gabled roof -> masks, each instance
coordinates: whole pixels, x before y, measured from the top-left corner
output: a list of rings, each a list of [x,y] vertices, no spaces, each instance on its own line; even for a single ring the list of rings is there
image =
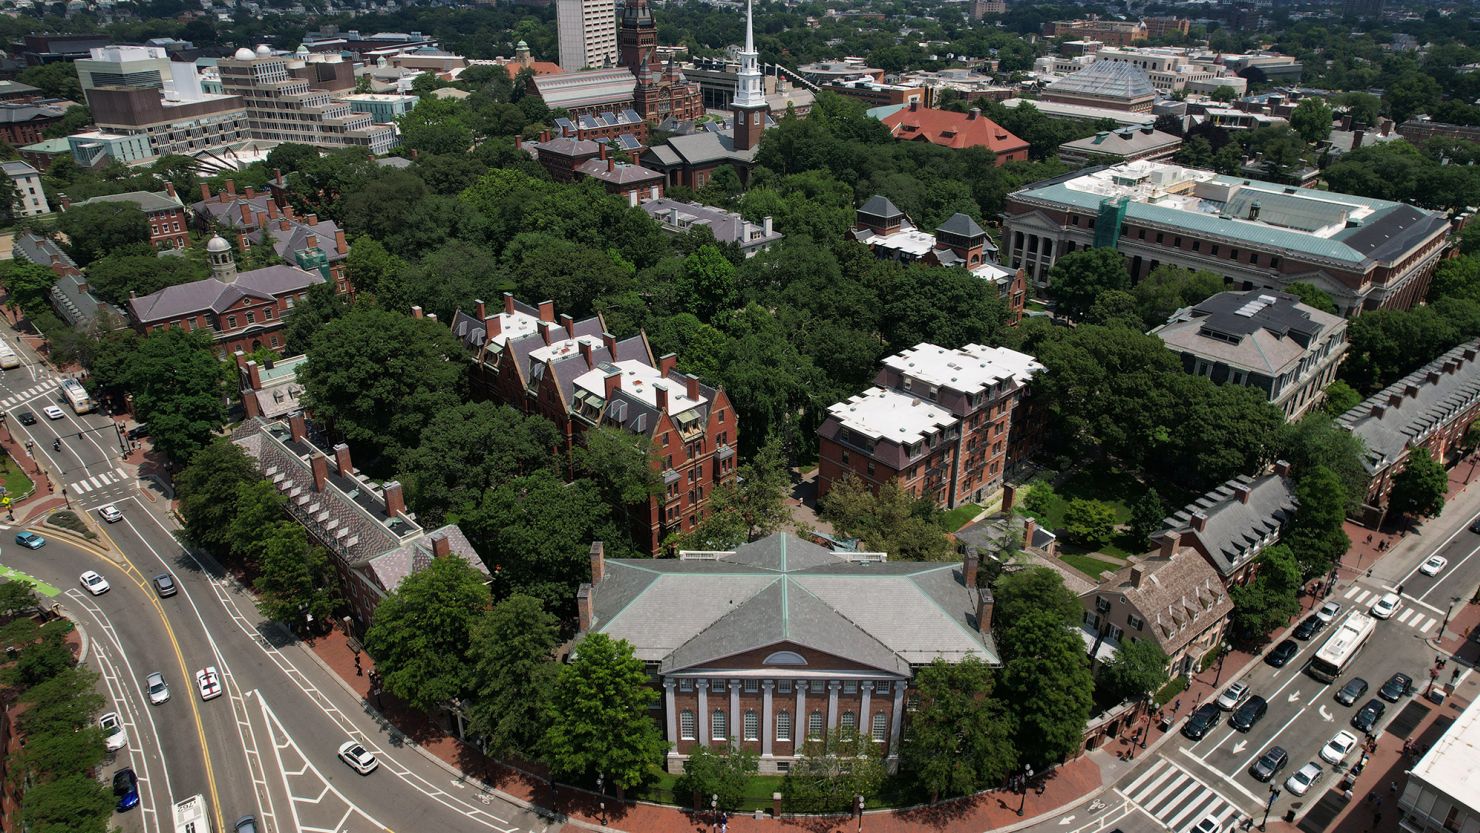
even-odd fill
[[[1195,544],[1210,560],[1220,575],[1226,577],[1234,574],[1251,560],[1268,544],[1274,542],[1297,508],[1293,481],[1278,472],[1256,478],[1243,475],[1217,487],[1162,521],[1162,529],[1152,537],[1158,541],[1171,532],[1180,534],[1182,545]],[[1246,490],[1248,497],[1244,501],[1239,494]],[[1203,530],[1195,529],[1202,522]]]
[[[981,147],[1000,154],[1024,151],[1029,147],[1028,142],[1016,136],[977,110],[968,113],[917,107],[902,109],[882,119],[882,123],[889,127],[893,137],[903,140],[924,140],[942,146],[954,148]]]
[[[1367,450],[1364,463],[1367,470],[1374,473],[1400,459],[1409,447],[1421,443],[1435,430],[1446,426],[1480,399],[1480,342],[1472,341],[1456,347],[1380,391],[1338,418],[1338,422],[1363,441]]]
[[[1173,655],[1232,611],[1233,604],[1218,574],[1209,563],[1195,553],[1180,551],[1169,557],[1153,555],[1142,558],[1110,576],[1096,587],[1093,595],[1118,594],[1144,620],[1143,631],[1127,631],[1127,635],[1149,635],[1166,654]]]
[[[244,296],[267,300],[325,282],[321,275],[291,266],[277,265],[242,273],[229,285],[213,277],[168,287],[154,293],[129,300],[129,309],[134,319],[142,323],[169,321],[185,315],[221,312]]]
[[[77,203],[82,205],[106,202],[130,202],[135,204],[143,211],[147,213],[157,212],[183,208],[181,201],[176,197],[171,197],[165,192],[154,192],[137,191],[117,194],[99,196]]]

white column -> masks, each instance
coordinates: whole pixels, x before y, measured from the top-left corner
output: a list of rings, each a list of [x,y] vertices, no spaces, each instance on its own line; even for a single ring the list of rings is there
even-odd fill
[[[740,745],[740,737],[743,732],[743,717],[740,712],[739,700],[741,681],[733,679],[729,681],[730,697],[730,712],[728,729],[730,745],[733,749],[738,749]]]
[[[697,717],[698,741],[700,745],[708,747],[709,743],[709,732],[710,726],[708,708],[708,688],[709,682],[706,678],[695,681],[698,694],[698,712]]]
[[[838,721],[838,699],[841,682],[837,681],[832,681],[828,683],[828,705],[827,726],[829,733],[837,728]]]
[[[896,679],[893,683],[895,690],[889,751],[891,757],[899,755],[902,721],[904,706],[906,681]]]
[[[858,728],[860,736],[872,739],[871,698],[874,683],[870,681],[861,682],[861,703]]]
[[[762,758],[770,758],[772,754],[772,744],[775,731],[773,720],[773,690],[775,683],[771,680],[762,681],[763,696],[763,708],[761,728],[762,752]]]
[[[796,682],[797,699],[796,706],[796,714],[793,721],[793,738],[794,750],[802,749],[807,737],[807,728],[806,695],[809,681],[803,679]]]
[[[666,739],[675,750],[679,740],[677,729],[677,720],[675,690],[676,681],[666,677],[662,682],[664,690],[666,723]]]

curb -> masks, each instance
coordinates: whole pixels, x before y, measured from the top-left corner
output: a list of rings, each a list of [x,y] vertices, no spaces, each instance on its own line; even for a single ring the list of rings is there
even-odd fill
[[[86,538],[76,532],[45,523],[43,519],[41,524],[33,524],[31,531],[54,536],[71,544],[104,556],[116,564],[122,564],[121,555],[116,553],[112,548]]]
[[[80,643],[79,655],[77,661],[79,665],[83,664],[86,660],[89,653],[90,641],[86,631],[79,620],[70,615],[66,615],[67,619],[72,622],[75,629],[79,635]]]

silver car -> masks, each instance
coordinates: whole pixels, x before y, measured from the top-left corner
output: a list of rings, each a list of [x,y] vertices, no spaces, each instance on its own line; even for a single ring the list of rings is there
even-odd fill
[[[152,705],[160,705],[170,700],[170,692],[167,684],[161,672],[152,672],[146,676],[146,689],[148,693],[149,700]]]

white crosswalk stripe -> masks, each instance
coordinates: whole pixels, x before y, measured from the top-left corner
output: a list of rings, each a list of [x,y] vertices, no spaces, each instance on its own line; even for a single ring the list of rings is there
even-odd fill
[[[1121,791],[1127,798],[1174,833],[1181,833],[1207,816],[1218,818],[1220,830],[1240,815],[1238,807],[1200,780],[1167,758],[1161,758]]]
[[[1362,589],[1353,601],[1353,604],[1359,606],[1366,604],[1369,598],[1373,598],[1376,595],[1371,591]]]
[[[1405,608],[1402,612],[1398,614],[1397,619],[1400,623],[1406,624],[1408,619],[1415,613],[1414,608]]]
[[[1427,633],[1435,624],[1436,620],[1430,617],[1425,617],[1420,615],[1415,617],[1411,625],[1417,630],[1423,633]]]
[[[1349,586],[1343,596],[1346,599],[1350,599],[1361,589],[1359,585],[1354,584]]]
[[[70,485],[80,493],[86,493],[114,483],[123,479],[120,472],[120,477],[115,477],[114,473],[112,471],[91,477],[85,480],[78,480]]]

